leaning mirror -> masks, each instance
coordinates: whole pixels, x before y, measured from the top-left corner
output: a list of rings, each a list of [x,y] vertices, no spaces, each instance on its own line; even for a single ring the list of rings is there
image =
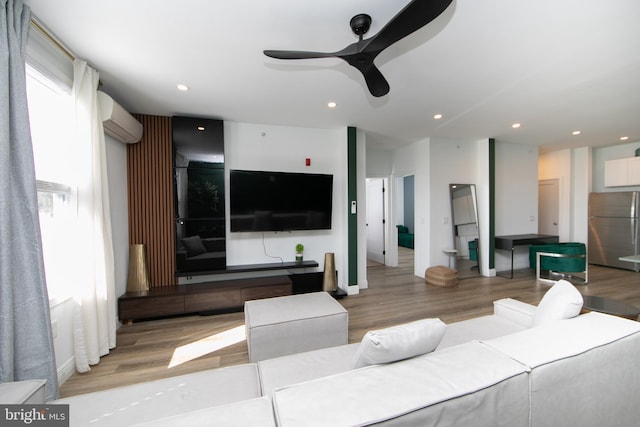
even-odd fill
[[[455,255],[452,257],[455,259],[454,268],[458,270],[458,277],[461,279],[480,275],[479,233],[477,207],[476,189],[474,184],[449,184],[452,215],[452,222],[453,239],[455,247]]]

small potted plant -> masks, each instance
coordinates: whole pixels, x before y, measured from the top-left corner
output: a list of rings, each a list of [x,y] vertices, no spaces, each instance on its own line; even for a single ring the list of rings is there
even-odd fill
[[[296,252],[296,254],[295,258],[296,262],[302,262],[303,260],[304,245],[300,243],[298,243],[295,248]]]

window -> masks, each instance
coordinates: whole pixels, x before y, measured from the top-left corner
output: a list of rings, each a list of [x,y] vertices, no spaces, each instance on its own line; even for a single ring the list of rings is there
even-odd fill
[[[27,66],[27,90],[31,130],[37,183],[39,212],[46,277],[50,300],[57,300],[71,296],[75,258],[74,249],[76,222],[76,180],[74,172],[74,153],[75,115],[72,97],[31,68]]]
[[[71,187],[44,181],[37,181],[39,213],[46,276],[50,298],[54,299],[69,296],[69,287],[64,284],[69,282],[70,278],[72,252],[69,247],[74,228],[75,212],[72,206],[72,192]]]

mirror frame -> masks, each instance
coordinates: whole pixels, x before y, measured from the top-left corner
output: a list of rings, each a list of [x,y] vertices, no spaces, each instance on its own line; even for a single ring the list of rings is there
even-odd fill
[[[456,250],[460,250],[456,244],[456,239],[458,235],[456,231],[456,225],[454,203],[454,192],[463,188],[469,188],[473,204],[473,213],[477,231],[477,240],[476,251],[477,255],[476,266],[479,276],[482,276],[481,265],[481,261],[480,240],[481,240],[478,216],[478,208],[476,188],[475,184],[459,184],[453,183],[449,185],[449,190],[451,209],[451,225],[453,241],[453,246]],[[456,251],[454,265],[457,270],[458,263],[458,254]],[[459,279],[463,279],[466,277],[462,277]]]

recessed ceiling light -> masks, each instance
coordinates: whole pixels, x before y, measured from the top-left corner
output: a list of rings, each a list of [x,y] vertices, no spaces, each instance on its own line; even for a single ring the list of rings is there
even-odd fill
[[[178,84],[177,87],[178,90],[183,91],[188,91],[189,89],[190,88],[186,85],[182,84]]]
[[[629,139],[629,137],[627,136],[624,136],[620,137],[621,142],[622,141],[625,141]]]
[[[443,115],[439,113],[440,114],[436,114],[432,117],[436,120],[442,119],[443,117]]]
[[[521,127],[521,124],[519,123],[513,123],[512,126],[512,128],[517,129]]]
[[[197,129],[199,131],[204,131],[205,129],[205,127],[203,126],[198,126]]]
[[[581,131],[577,130],[576,130],[572,132],[572,135],[580,135],[581,133]]]
[[[334,108],[338,105],[334,102],[330,102],[326,105],[330,108]]]

